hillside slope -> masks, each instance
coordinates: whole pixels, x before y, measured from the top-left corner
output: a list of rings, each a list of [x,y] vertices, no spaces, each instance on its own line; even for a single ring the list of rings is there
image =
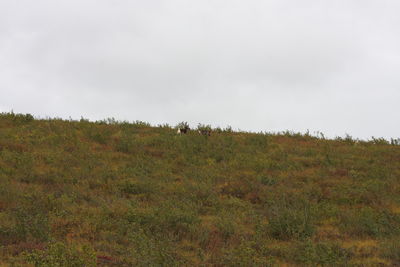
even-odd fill
[[[209,137],[194,133],[178,136],[175,130],[167,126],[151,127],[145,123],[121,123],[110,120],[101,122],[50,120],[35,120],[29,115],[4,114],[0,114],[0,266],[65,266],[239,266],[324,265],[385,266],[400,265],[400,147],[381,140],[362,142],[346,139],[327,140],[299,134],[257,134],[215,129]]]

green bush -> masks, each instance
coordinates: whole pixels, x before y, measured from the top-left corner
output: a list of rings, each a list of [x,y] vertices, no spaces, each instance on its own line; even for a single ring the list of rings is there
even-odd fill
[[[32,241],[39,242],[48,241],[50,237],[49,211],[56,209],[55,208],[50,198],[34,194],[30,194],[28,195],[24,195],[19,205],[12,210],[12,214],[15,220],[15,224],[12,230],[14,233],[16,238],[21,241]]]
[[[378,211],[373,209],[369,207],[365,207],[360,209],[355,210],[345,211],[341,214],[340,219],[340,227],[342,231],[347,233],[353,236],[362,237],[383,237],[391,235],[400,235],[400,215],[390,213],[386,211]]]
[[[34,264],[35,267],[85,267],[96,266],[96,257],[94,252],[90,247],[85,246],[82,251],[72,247],[68,247],[62,243],[52,243],[47,249],[42,251],[38,250],[34,252],[25,254],[25,257],[28,262]]]
[[[29,114],[16,114],[12,111],[9,113],[0,113],[0,115],[4,118],[6,118],[13,122],[16,125],[21,125],[29,123],[33,121],[34,121],[34,119],[33,115]]]
[[[15,231],[15,235],[21,239],[19,240],[27,240],[31,239],[39,241],[47,241],[49,238],[50,232],[48,215],[42,212],[38,212],[34,210],[19,209],[15,212],[16,220]]]
[[[289,259],[294,259],[295,262],[310,266],[316,265],[321,266],[347,266],[350,256],[350,252],[345,249],[341,248],[338,244],[326,242],[318,243],[313,242],[309,239],[305,241],[296,245],[295,249],[291,253]]]
[[[264,149],[264,151],[267,147],[268,143],[268,136],[267,136],[263,134],[253,134],[249,136],[246,141],[247,141],[247,145],[251,148]]]
[[[136,136],[133,134],[132,134],[124,133],[121,138],[116,141],[115,147],[116,151],[126,153],[131,153],[140,152],[141,146],[142,148],[141,144],[138,144],[136,140]]]
[[[201,132],[211,132],[212,130],[212,129],[211,125],[200,124],[200,122],[197,127],[197,130]]]
[[[130,223],[139,225],[142,228],[154,233],[161,233],[167,236],[174,236],[179,239],[185,236],[191,235],[194,231],[199,223],[200,222],[196,211],[190,206],[186,206],[181,204],[177,205],[172,202],[167,202],[157,207],[145,209],[132,208],[127,215],[127,219]]]
[[[141,266],[145,267],[150,266],[182,266],[182,262],[178,258],[172,242],[171,242],[164,236],[150,232],[148,232],[140,228],[136,228],[129,232],[128,231],[127,237],[129,241],[134,247],[129,251],[129,258],[125,261],[128,266]]]
[[[277,239],[283,240],[300,239],[312,237],[315,231],[315,227],[313,223],[313,219],[311,214],[309,205],[305,205],[302,207],[291,206],[283,207],[276,207],[271,214],[267,228],[270,235]]]
[[[152,193],[158,190],[155,184],[150,182],[135,182],[125,181],[127,182],[123,183],[119,186],[121,192],[125,194],[129,194],[136,195],[143,194],[148,196]]]
[[[255,243],[251,241],[246,241],[242,240],[238,246],[230,249],[223,249],[222,254],[216,261],[220,266],[241,266],[239,267],[256,266],[263,267],[276,266],[275,260],[271,257],[269,257],[256,247]]]
[[[222,216],[220,217],[219,217],[216,223],[216,226],[223,239],[225,242],[235,235],[237,227],[237,225],[232,217],[226,216]]]
[[[275,185],[277,183],[277,179],[274,178],[270,176],[263,175],[259,175],[257,178],[257,179],[260,183],[264,185],[271,186]]]

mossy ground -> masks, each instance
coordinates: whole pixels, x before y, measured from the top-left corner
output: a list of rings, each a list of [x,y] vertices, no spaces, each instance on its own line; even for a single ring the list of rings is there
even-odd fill
[[[0,115],[0,266],[288,266],[341,265],[354,266],[391,266],[400,264],[400,146],[378,138],[367,142],[349,138],[330,140],[295,133],[260,134],[214,129],[211,136],[204,136],[194,133],[178,136],[173,128],[166,126],[152,127],[143,122],[127,123],[110,120],[98,122],[80,121],[67,121],[58,119],[36,120],[28,115],[4,113]]]

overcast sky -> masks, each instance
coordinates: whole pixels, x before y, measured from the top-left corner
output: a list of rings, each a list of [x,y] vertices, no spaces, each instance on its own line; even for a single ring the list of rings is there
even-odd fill
[[[346,133],[358,138],[383,137],[400,138],[400,0],[386,0],[185,0],[1,0],[0,5],[0,111],[10,111],[33,114],[42,117],[46,116],[78,119],[82,116],[94,120],[114,117],[119,120],[143,120],[153,124],[166,123],[174,125],[181,121],[188,121],[193,127],[200,123],[224,127],[228,125],[248,131],[320,131],[331,137],[342,136]]]

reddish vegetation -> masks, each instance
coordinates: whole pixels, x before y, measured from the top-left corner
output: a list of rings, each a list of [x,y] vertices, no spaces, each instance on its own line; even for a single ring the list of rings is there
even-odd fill
[[[171,126],[152,127],[144,122],[122,123],[111,119],[99,122],[51,120],[34,120],[31,115],[11,114],[0,115],[0,266],[43,266],[52,261],[64,266],[271,266],[400,266],[398,250],[400,237],[400,147],[398,142],[375,139],[368,141],[353,140],[349,137],[330,140],[297,133],[262,134],[234,132],[230,129],[212,129],[211,136],[202,136],[195,130],[179,136]],[[199,129],[210,130],[209,126],[199,125]]]

